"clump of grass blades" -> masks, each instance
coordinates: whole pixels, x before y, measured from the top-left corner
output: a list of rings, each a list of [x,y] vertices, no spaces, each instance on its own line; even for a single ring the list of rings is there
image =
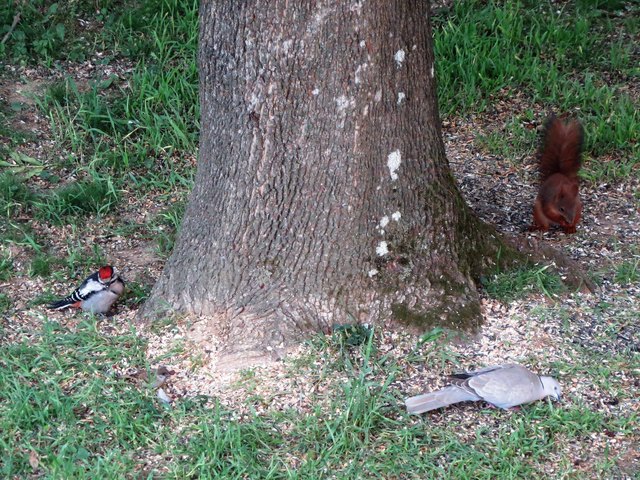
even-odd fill
[[[40,253],[32,259],[30,267],[29,272],[31,276],[49,277],[52,273],[53,268],[61,263],[59,259],[45,253]]]
[[[175,242],[184,214],[186,206],[186,201],[180,201],[175,203],[164,212],[159,215],[156,221],[155,229],[159,253],[164,256],[168,256],[173,249]]]
[[[523,297],[538,292],[550,297],[565,291],[566,287],[558,274],[550,271],[548,265],[542,266],[536,265],[534,266],[527,266],[504,272],[499,272],[492,277],[483,281],[483,285],[488,295],[503,301],[508,301]]]
[[[0,293],[0,314],[2,314],[8,312],[12,306],[12,301],[8,294]],[[0,327],[0,332],[2,331]]]
[[[161,411],[149,392],[139,389],[109,373],[113,365],[121,361],[124,355],[132,365],[144,367],[144,342],[133,334],[106,336],[98,331],[93,321],[80,323],[76,331],[70,332],[54,323],[45,323],[40,331],[29,341],[0,346],[0,357],[5,368],[0,377],[0,441],[6,450],[0,459],[0,476],[8,478],[33,474],[35,469],[56,478],[84,478],[89,472],[101,478],[120,478],[132,471],[134,462],[126,452],[130,448],[137,449],[156,443],[154,422],[162,423]],[[29,452],[39,453],[40,467],[34,467],[29,465]]]
[[[640,260],[636,260],[638,259],[624,262],[617,267],[615,272],[614,281],[619,284],[624,285],[629,285],[635,283],[640,282]]]
[[[41,198],[37,205],[36,215],[42,219],[56,223],[62,223],[73,217],[93,215],[102,215],[107,213],[118,203],[120,195],[109,178],[95,176],[91,179],[80,181],[63,187]]]
[[[26,209],[34,199],[33,194],[20,178],[10,173],[0,174],[0,215],[7,217],[11,217],[15,216]]]
[[[319,389],[311,410],[265,408],[241,417],[204,397],[185,397],[166,410],[143,383],[135,383],[112,373],[114,364],[147,369],[144,340],[133,332],[117,335],[104,335],[92,320],[80,323],[72,332],[53,322],[44,322],[41,330],[28,341],[0,345],[0,355],[4,367],[0,373],[0,439],[8,455],[0,456],[0,475],[7,478],[34,475],[34,467],[29,463],[30,452],[38,461],[38,475],[60,478],[120,478],[145,468],[147,476],[163,475],[175,478],[317,478],[320,471],[342,478],[441,477],[507,478],[544,476],[542,470],[550,455],[557,454],[558,439],[576,441],[595,432],[628,430],[634,420],[623,420],[619,426],[599,413],[578,405],[556,409],[541,401],[513,415],[487,411],[486,415],[500,416],[501,427],[479,426],[476,434],[462,440],[450,426],[407,419],[393,385],[402,368],[387,354],[373,347],[374,335],[364,335],[364,341],[346,347],[360,352],[342,366],[350,372],[329,385],[330,390]],[[331,356],[357,331],[348,328],[328,343],[317,343]],[[162,456],[163,463],[148,463],[149,454]],[[295,471],[290,469],[291,458],[295,460]]]
[[[134,55],[139,63],[126,86],[110,80],[93,83],[89,89],[79,89],[71,79],[52,86],[40,102],[40,106],[51,118],[54,130],[61,143],[69,145],[74,152],[94,158],[94,166],[99,169],[132,176],[134,181],[151,176],[149,170],[168,178],[176,171],[184,172],[192,168],[187,163],[183,165],[171,158],[174,151],[194,152],[197,146],[199,109],[198,92],[198,76],[196,60],[198,2],[169,0],[161,2],[143,2],[136,8],[125,13],[113,31],[114,48],[121,48]],[[137,38],[133,43],[122,39]]]
[[[7,256],[0,254],[0,281],[4,281],[8,279],[11,275],[13,267],[13,263],[11,259]]]

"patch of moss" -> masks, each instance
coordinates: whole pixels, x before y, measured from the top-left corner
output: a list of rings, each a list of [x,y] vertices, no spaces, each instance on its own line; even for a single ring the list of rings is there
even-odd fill
[[[413,310],[403,303],[395,303],[391,305],[391,310],[394,317],[397,320],[401,323],[408,326],[415,326],[426,329],[435,325],[436,324],[435,317],[431,311],[423,311]]]
[[[445,300],[436,306],[424,309],[412,309],[403,303],[393,303],[391,307],[393,317],[403,325],[416,328],[420,331],[424,332],[436,327],[442,327],[451,328],[457,330],[476,330],[481,324],[482,317],[479,303],[474,301],[470,301],[460,305],[454,302],[448,303],[445,296]],[[459,302],[459,298],[455,298],[456,302]]]

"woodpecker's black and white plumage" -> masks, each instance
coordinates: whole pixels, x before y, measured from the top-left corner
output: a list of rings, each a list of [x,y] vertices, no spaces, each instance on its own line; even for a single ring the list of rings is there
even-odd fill
[[[68,296],[49,305],[48,308],[58,310],[70,307],[81,308],[82,310],[98,314],[106,314],[124,290],[124,282],[112,266],[107,265],[102,267],[96,272],[90,276],[75,290]]]

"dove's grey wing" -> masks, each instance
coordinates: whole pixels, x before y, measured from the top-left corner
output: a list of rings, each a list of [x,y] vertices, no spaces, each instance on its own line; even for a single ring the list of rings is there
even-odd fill
[[[408,398],[405,402],[408,413],[413,414],[418,414],[444,407],[456,403],[464,401],[474,401],[481,400],[481,398],[465,386],[452,385],[436,391]]]
[[[455,373],[449,376],[453,378],[465,379],[483,374],[497,370],[510,368],[516,366],[520,366],[517,364],[505,364],[501,365],[497,365],[486,367],[479,369],[470,371]]]
[[[493,370],[469,378],[465,381],[470,389],[476,393],[482,399],[498,407],[505,409],[538,400],[545,397],[544,387],[539,376],[519,365],[514,364],[507,367]]]

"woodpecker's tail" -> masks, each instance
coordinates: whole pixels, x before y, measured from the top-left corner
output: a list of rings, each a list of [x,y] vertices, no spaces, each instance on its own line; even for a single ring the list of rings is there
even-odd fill
[[[48,305],[48,308],[54,310],[61,310],[73,306],[77,306],[82,299],[78,298],[76,292],[64,298],[57,301],[53,302]]]

